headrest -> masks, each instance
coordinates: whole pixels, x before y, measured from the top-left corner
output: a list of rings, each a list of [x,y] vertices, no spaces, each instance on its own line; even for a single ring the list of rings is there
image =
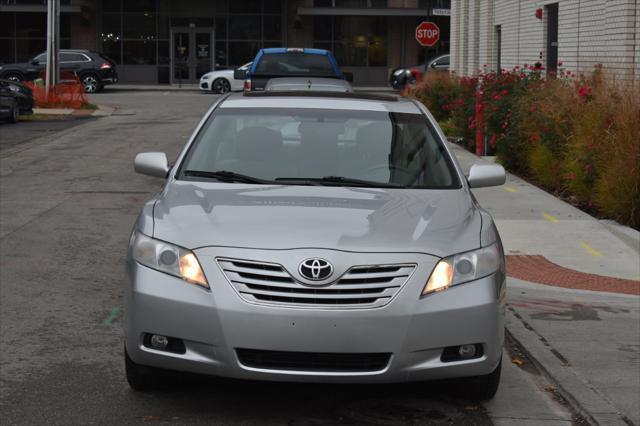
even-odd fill
[[[236,140],[236,152],[239,160],[261,161],[265,160],[270,161],[280,158],[283,141],[282,134],[278,131],[273,130],[265,127],[251,127],[243,129],[237,133]]]
[[[358,129],[356,136],[357,150],[368,157],[374,157],[382,159],[382,156],[389,155],[391,150],[392,132],[392,123],[377,121],[364,126]]]

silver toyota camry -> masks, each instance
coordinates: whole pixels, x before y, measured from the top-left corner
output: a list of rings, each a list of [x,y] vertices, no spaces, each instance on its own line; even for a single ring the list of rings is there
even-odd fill
[[[504,184],[505,170],[499,165],[474,165],[466,176],[447,145],[445,137],[426,107],[410,99],[349,93],[272,91],[229,95],[218,100],[206,114],[172,166],[162,152],[140,153],[135,160],[135,171],[165,180],[161,191],[144,205],[130,238],[125,285],[125,359],[127,379],[132,388],[142,390],[163,386],[167,369],[252,380],[360,383],[385,383],[454,378],[462,380],[471,398],[492,398],[499,385],[503,340],[505,285],[503,248],[492,218],[476,202],[469,188]]]

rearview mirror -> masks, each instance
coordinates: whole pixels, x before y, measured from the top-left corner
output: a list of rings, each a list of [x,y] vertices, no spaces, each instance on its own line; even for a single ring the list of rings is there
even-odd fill
[[[239,80],[245,80],[247,76],[247,70],[244,70],[239,68],[234,70],[234,79]]]
[[[345,78],[346,81],[349,82],[353,82],[353,73],[351,72],[344,72],[342,73]]]
[[[134,161],[134,168],[137,173],[143,174],[151,176],[165,178],[167,175],[170,169],[167,158],[165,153],[161,152],[148,152],[137,154]]]
[[[506,180],[506,173],[503,166],[495,164],[484,165],[474,164],[471,168],[467,179],[471,188],[476,188],[496,186],[504,184]]]

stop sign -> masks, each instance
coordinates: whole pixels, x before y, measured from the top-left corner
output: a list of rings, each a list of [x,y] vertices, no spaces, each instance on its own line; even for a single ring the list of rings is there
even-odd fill
[[[423,46],[428,47],[435,45],[438,41],[440,37],[440,29],[435,23],[431,22],[422,22],[416,27],[415,36],[416,40]]]

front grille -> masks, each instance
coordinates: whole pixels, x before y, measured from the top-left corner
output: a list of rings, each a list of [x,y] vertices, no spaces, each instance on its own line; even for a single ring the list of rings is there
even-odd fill
[[[276,370],[327,372],[371,372],[380,371],[386,368],[391,357],[391,353],[333,353],[299,352],[269,351],[237,348],[236,352],[241,365],[254,368]]]
[[[389,302],[406,282],[415,268],[414,264],[356,266],[351,268],[334,282],[327,285],[316,287],[305,285],[294,279],[284,267],[278,264],[234,259],[216,259],[225,275],[241,297],[249,302],[312,307],[338,308],[375,307],[382,306]]]

